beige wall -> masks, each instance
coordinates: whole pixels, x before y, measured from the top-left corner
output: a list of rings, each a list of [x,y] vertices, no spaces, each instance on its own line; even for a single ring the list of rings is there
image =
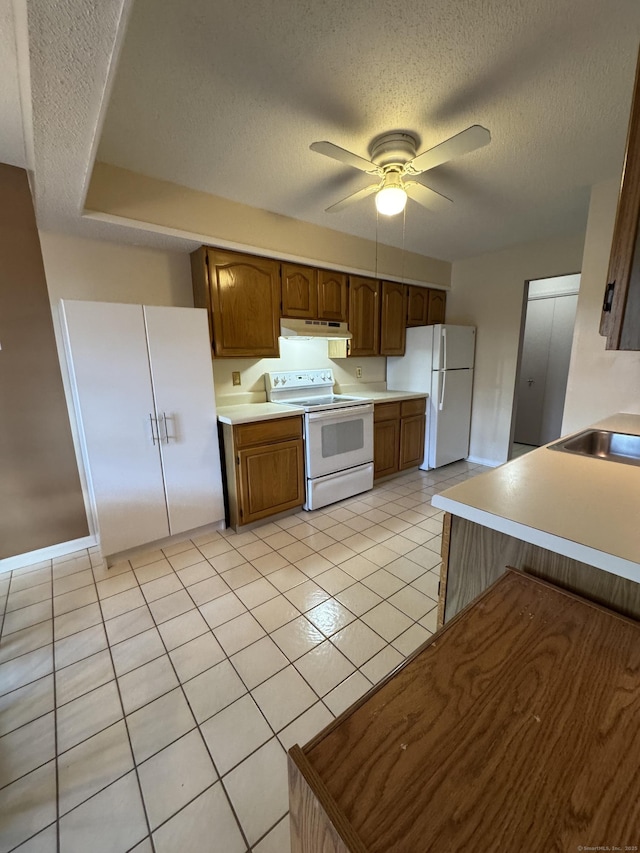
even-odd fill
[[[595,185],[592,190],[585,244],[582,273],[562,429],[563,433],[575,431],[612,413],[623,411],[640,413],[640,353],[605,351],[605,338],[599,335],[598,330],[611,246],[619,186],[618,179]]]
[[[476,359],[471,430],[470,457],[491,464],[501,464],[508,456],[525,282],[532,279],[563,275],[580,271],[582,263],[583,235],[520,245],[496,252],[455,262],[452,268],[452,285],[447,304],[447,322],[454,324],[468,324],[477,326]]]
[[[103,163],[96,163],[86,201],[86,210],[108,220],[134,223],[139,227],[148,227],[157,232],[183,235],[202,242],[231,249],[244,250],[280,259],[288,259],[353,273],[370,274],[406,281],[449,287],[452,263],[388,246],[334,230],[255,208],[172,183],[148,177]]]
[[[55,311],[60,298],[84,300],[189,307],[193,304],[189,255],[47,232],[39,232],[50,298]]]
[[[56,351],[39,239],[27,174],[24,170],[0,163],[0,397],[0,562],[73,540],[83,540],[89,533],[81,487]]]

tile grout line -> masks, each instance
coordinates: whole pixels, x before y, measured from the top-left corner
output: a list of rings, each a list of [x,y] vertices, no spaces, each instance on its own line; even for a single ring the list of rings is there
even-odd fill
[[[221,774],[219,772],[206,740],[202,731],[201,726],[194,712],[182,682],[175,667],[175,665],[167,648],[166,643],[160,631],[159,632],[158,624],[154,615],[150,609],[151,616],[154,626],[160,637],[162,643],[165,649],[165,653],[167,657],[175,675],[180,689],[191,714],[195,723],[195,728],[190,731],[197,729],[203,744],[212,763],[213,768],[218,778],[212,783],[213,784],[204,790],[206,790],[216,784],[217,781],[220,781],[221,787],[223,791],[228,805],[235,820],[239,830],[242,839],[248,851],[250,848],[249,844],[243,828],[240,821],[227,790],[223,783]],[[170,815],[164,823],[168,822],[168,821],[174,817],[190,804],[186,804],[179,809],[175,812]],[[132,570],[137,583],[141,593],[144,598],[144,593],[142,592],[141,585],[134,571]],[[191,596],[189,595],[194,605],[195,609],[199,612],[199,608]],[[200,791],[197,796],[192,799],[196,800],[204,791]],[[165,746],[153,754],[157,754],[167,747]],[[133,754],[134,758],[134,762],[136,766],[136,772],[137,770],[137,765],[134,752]],[[183,588],[188,592],[186,593],[189,594],[187,589],[183,584]],[[214,637],[212,629],[209,626],[209,629]],[[144,795],[141,789],[141,794],[144,801]],[[155,852],[155,844],[153,848]],[[153,830],[155,831],[158,827]],[[183,737],[184,735],[179,736]],[[179,740],[180,738],[175,739]],[[153,845],[153,838],[152,843]]]
[[[132,761],[147,829],[147,836],[149,837],[152,850],[152,853],[155,853],[155,845],[152,837],[149,817],[143,793],[134,751],[126,715],[119,682],[117,677],[111,649],[106,632],[104,616],[101,601],[98,595],[97,584],[95,580],[95,567],[91,565],[91,570],[93,578],[100,612],[112,668],[114,673],[114,679],[120,705]],[[146,839],[142,838],[134,845],[134,847]],[[109,784],[114,784],[117,779]],[[106,785],[102,790],[110,786]],[[101,792],[96,792],[93,796]],[[118,778],[123,778],[124,775]]]

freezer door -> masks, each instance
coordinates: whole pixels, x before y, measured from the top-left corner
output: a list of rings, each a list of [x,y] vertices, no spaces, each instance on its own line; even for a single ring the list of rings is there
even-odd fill
[[[475,342],[476,327],[448,325],[436,325],[434,329],[433,350],[433,370],[447,370],[473,368],[474,364]]]
[[[467,457],[469,449],[469,442],[473,375],[473,369],[441,371],[433,374],[432,394],[428,402],[428,468],[436,468]]]

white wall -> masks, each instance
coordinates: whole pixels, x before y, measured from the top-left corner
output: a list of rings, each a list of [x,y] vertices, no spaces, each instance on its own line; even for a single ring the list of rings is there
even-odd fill
[[[475,325],[477,329],[476,360],[470,450],[470,456],[475,460],[498,465],[508,458],[525,282],[529,280],[575,273],[581,270],[584,236],[578,235],[516,246],[505,250],[454,262],[452,270],[452,286],[447,303],[447,323]]]
[[[562,430],[565,434],[582,428],[612,413],[623,411],[640,413],[640,352],[605,351],[605,340],[598,331],[607,273],[619,188],[619,179],[596,184],[592,189],[585,243],[580,287]]]

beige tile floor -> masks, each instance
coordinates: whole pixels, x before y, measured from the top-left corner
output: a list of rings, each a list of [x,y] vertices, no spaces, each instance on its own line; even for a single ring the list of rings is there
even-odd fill
[[[302,512],[246,533],[214,532],[146,552],[107,570],[97,553],[72,554],[0,576],[0,853],[122,853],[200,853],[288,853],[286,749],[307,741],[398,664],[435,630],[442,514],[429,505],[432,494],[483,470],[463,461],[434,472],[414,472],[380,484],[373,491],[312,513]]]

